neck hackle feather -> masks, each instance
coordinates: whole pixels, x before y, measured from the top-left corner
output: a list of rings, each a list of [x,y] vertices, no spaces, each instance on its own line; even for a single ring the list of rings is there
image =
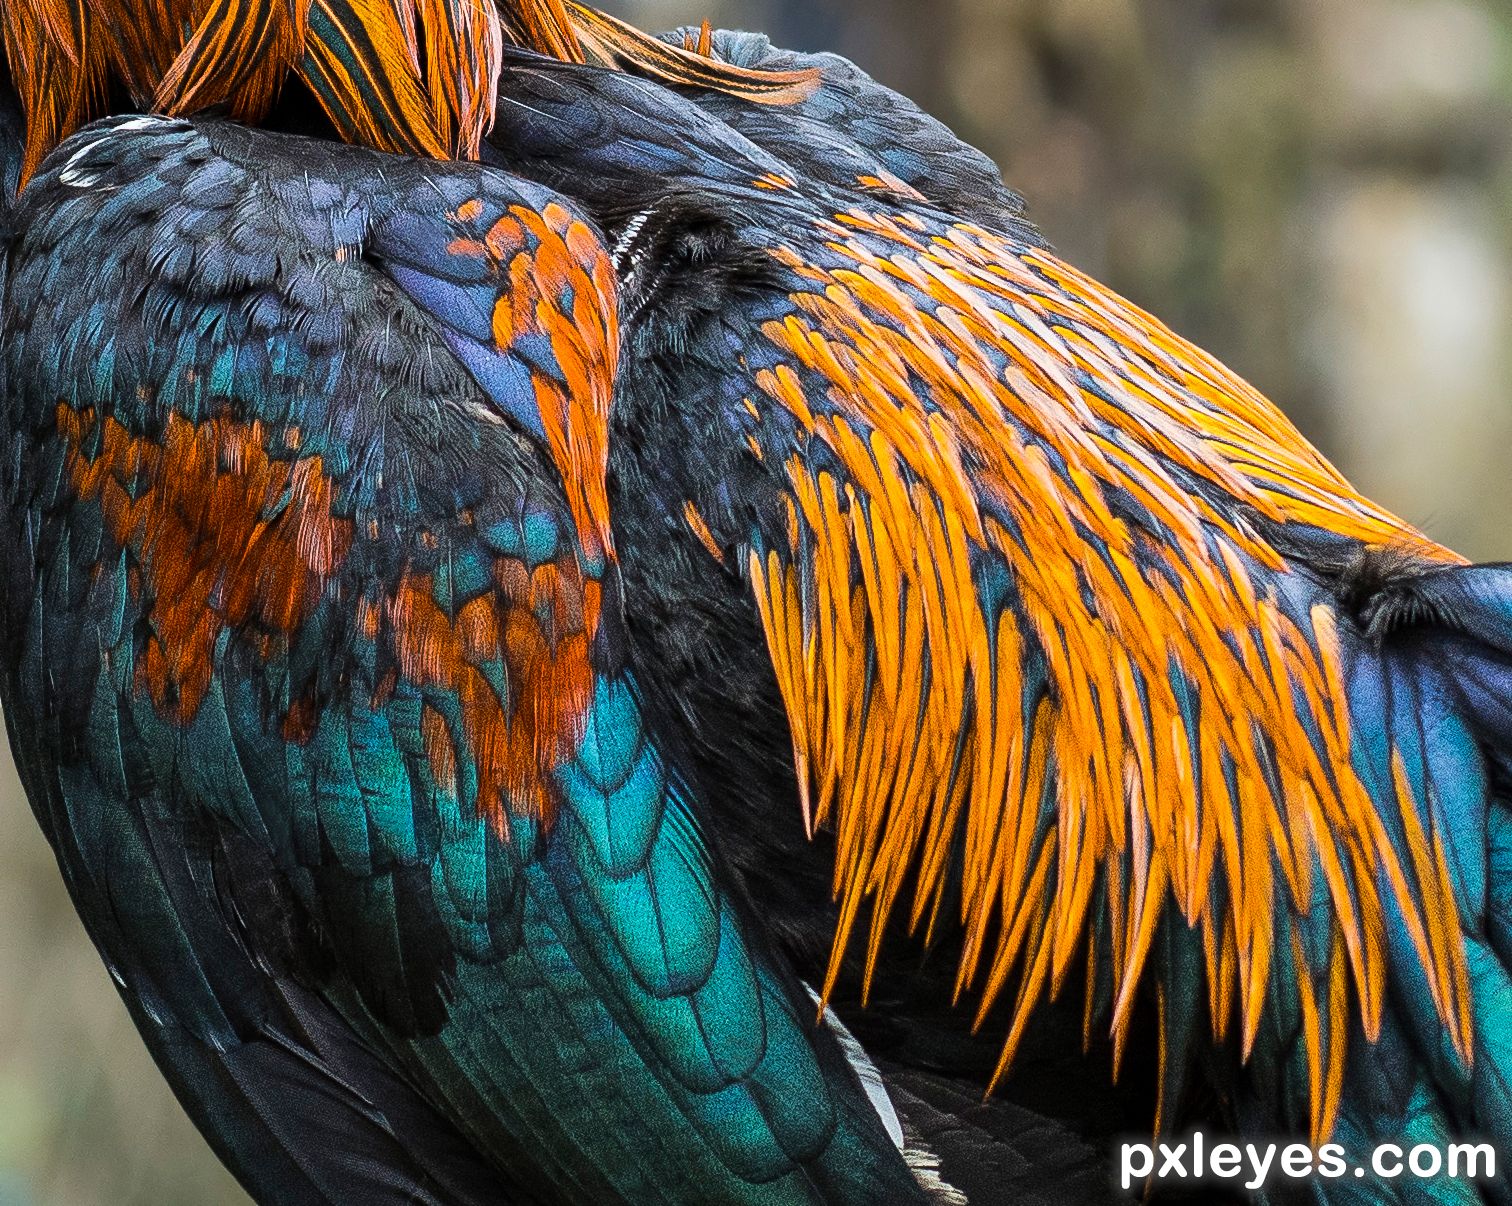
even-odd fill
[[[181,117],[222,105],[235,119],[254,123],[268,113],[290,73],[308,85],[343,140],[381,150],[440,158],[476,158],[493,118],[503,47],[511,45],[565,61],[638,72],[668,83],[717,89],[761,103],[789,104],[812,88],[812,73],[748,71],[660,41],[619,20],[567,0],[209,0],[10,0],[0,8],[5,53],[27,120],[23,184],[50,150],[85,122],[104,114],[110,83],[118,82],[141,109]]]

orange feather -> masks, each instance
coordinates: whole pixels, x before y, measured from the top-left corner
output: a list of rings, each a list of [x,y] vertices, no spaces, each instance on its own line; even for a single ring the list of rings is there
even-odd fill
[[[810,92],[818,79],[813,71],[768,72],[745,69],[672,45],[572,0],[208,0],[7,0],[0,8],[0,36],[27,120],[27,140],[21,177],[23,185],[51,149],[84,123],[103,114],[108,81],[117,79],[146,111],[184,117],[218,104],[229,104],[235,118],[254,123],[267,113],[291,73],[307,82],[344,140],[378,149],[437,157],[476,158],[494,116],[503,45],[506,41],[558,59],[634,71],[668,83],[722,90],[760,103],[789,104]]]
[[[786,247],[772,253],[802,281],[788,318],[763,327],[778,360],[756,383],[842,471],[814,475],[800,455],[786,469],[800,522],[786,544],[749,564],[816,823],[835,832],[840,916],[825,993],[831,990],[865,902],[870,900],[867,974],[896,901],[912,875],[911,927],[940,905],[951,833],[962,833],[958,912],[965,932],[957,992],[981,982],[978,1025],[1018,978],[1000,1077],[1038,1001],[1059,994],[1094,922],[1112,947],[1114,1049],[1121,1052],[1152,940],[1167,909],[1177,907],[1203,943],[1215,1036],[1225,1034],[1235,1005],[1245,1052],[1256,1038],[1276,958],[1297,958],[1316,1135],[1327,1134],[1339,1102],[1346,965],[1367,1034],[1376,1033],[1383,1004],[1383,884],[1403,916],[1457,1050],[1469,1054],[1468,985],[1441,841],[1410,823],[1404,864],[1352,765],[1333,613],[1289,616],[1266,583],[1286,562],[1245,517],[1313,525],[1440,564],[1458,559],[1355,493],[1264,398],[1205,354],[1051,255],[961,223],[931,238],[908,218],[855,209],[815,232],[842,262],[821,269]],[[970,570],[974,555],[1002,563],[1017,592],[1018,610],[985,615]],[[1300,932],[1276,921],[1326,908],[1336,957],[1317,969],[1300,961]],[[1026,715],[1021,666],[1028,646],[1043,651],[1046,691]],[[1102,916],[1091,911],[1098,876],[1110,883]],[[1139,523],[1112,504],[1116,496],[1136,501]],[[1314,866],[1326,890],[1313,901]]]

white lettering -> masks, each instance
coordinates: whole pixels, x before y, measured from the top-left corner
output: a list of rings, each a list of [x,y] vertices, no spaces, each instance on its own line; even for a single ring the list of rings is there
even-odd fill
[[[1372,1165],[1376,1174],[1386,1179],[1393,1179],[1401,1174],[1403,1167],[1402,1160],[1403,1150],[1400,1146],[1393,1144],[1383,1144],[1376,1149],[1372,1155]],[[1396,1158],[1393,1163],[1388,1163],[1385,1158],[1388,1153],[1392,1153]]]
[[[1127,1192],[1136,1180],[1142,1180],[1150,1175],[1154,1168],[1155,1153],[1147,1143],[1126,1143],[1121,1145],[1121,1186]],[[1132,1161],[1136,1155],[1142,1160],[1142,1167],[1135,1168]]]
[[[1287,1146],[1282,1153],[1282,1170],[1288,1177],[1301,1178],[1308,1176],[1312,1170],[1313,1153],[1307,1145],[1300,1143],[1294,1143]]]
[[[1467,1161],[1463,1174],[1465,1178],[1482,1178],[1490,1179],[1496,1177],[1496,1150],[1490,1143],[1473,1144],[1451,1144],[1448,1149],[1448,1172],[1451,1177],[1462,1176],[1460,1166],[1461,1157],[1465,1157]],[[1481,1170],[1481,1156],[1485,1158],[1485,1169]]]
[[[1213,1173],[1218,1177],[1231,1178],[1238,1174],[1241,1164],[1241,1153],[1237,1146],[1227,1143],[1220,1143],[1213,1148],[1209,1163]]]
[[[1253,1178],[1244,1184],[1246,1189],[1257,1190],[1263,1187],[1276,1153],[1276,1144],[1265,1144],[1262,1149],[1257,1149],[1256,1145],[1247,1142],[1245,1146],[1254,1172]]]
[[[1182,1162],[1186,1149],[1186,1143],[1174,1146],[1162,1143],[1160,1147],[1164,1158],[1158,1175],[1163,1178],[1173,1174],[1179,1178],[1184,1178],[1188,1175]]]
[[[1414,1147],[1408,1157],[1409,1166],[1414,1174],[1421,1178],[1436,1176],[1442,1167],[1443,1158],[1441,1153],[1437,1147],[1427,1144],[1419,1144]],[[1419,1156],[1425,1156],[1431,1158],[1431,1167],[1424,1168],[1419,1166]]]
[[[1329,1143],[1322,1146],[1317,1152],[1317,1170],[1320,1175],[1327,1178],[1338,1178],[1344,1176],[1348,1170],[1344,1149],[1341,1145]]]

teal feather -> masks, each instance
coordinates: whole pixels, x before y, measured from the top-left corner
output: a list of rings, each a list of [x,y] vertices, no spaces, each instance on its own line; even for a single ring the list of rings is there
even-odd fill
[[[419,1201],[554,1200],[768,1204],[921,1200],[921,1192],[839,1047],[725,878],[703,819],[707,804],[637,691],[614,562],[585,548],[545,442],[528,373],[562,377],[549,340],[500,349],[479,319],[509,282],[495,267],[456,251],[512,207],[570,206],[548,191],[472,165],[415,162],[205,123],[151,122],[127,130],[107,123],[83,134],[101,189],[73,198],[50,162],[22,199],[24,229],[51,232],[45,249],[23,242],[7,268],[39,304],[9,309],[3,346],[11,401],[47,432],[59,398],[83,389],[139,448],[160,449],[166,425],[234,424],[279,486],[251,503],[263,532],[316,522],[287,468],[318,469],[328,568],[297,561],[227,565],[208,603],[210,677],[157,698],[139,667],[149,646],[175,669],[156,590],[174,556],[205,555],[220,518],[190,480],[176,499],[192,547],[178,550],[117,525],[71,474],[62,437],[39,440],[7,505],[48,542],[3,687],[7,713],[20,724],[23,770],[86,921],[112,963],[145,1039],[234,1171],[264,1200],[396,1201],[407,1184]],[[530,684],[506,645],[468,653],[466,684],[433,643],[416,653],[396,602],[408,588],[445,624],[519,568],[551,567],[561,583],[589,574],[605,614],[591,642],[573,626],[587,605],[512,600],[554,653],[582,636],[590,694],[553,735],[539,800],[500,786],[496,751],[477,744],[480,705],[511,721]],[[291,605],[232,620],[228,599],[249,589]],[[129,491],[151,509],[166,485],[141,459]],[[264,1064],[286,1079],[283,1111],[269,1109]],[[239,459],[220,449],[197,473],[237,474]],[[98,283],[134,281],[130,304]],[[113,455],[90,429],[92,455]]]

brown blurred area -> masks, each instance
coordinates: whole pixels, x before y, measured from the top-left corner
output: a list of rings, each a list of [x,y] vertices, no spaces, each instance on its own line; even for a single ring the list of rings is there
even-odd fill
[[[1052,243],[1063,253],[1219,356],[1276,400],[1364,491],[1476,559],[1512,557],[1512,12],[1491,0],[704,0],[628,0],[603,5],[654,29],[710,17],[717,25],[766,29],[783,45],[839,51],[916,99],[994,157]],[[199,1206],[246,1201],[170,1098],[82,932],[7,762],[0,763],[0,1206]]]

